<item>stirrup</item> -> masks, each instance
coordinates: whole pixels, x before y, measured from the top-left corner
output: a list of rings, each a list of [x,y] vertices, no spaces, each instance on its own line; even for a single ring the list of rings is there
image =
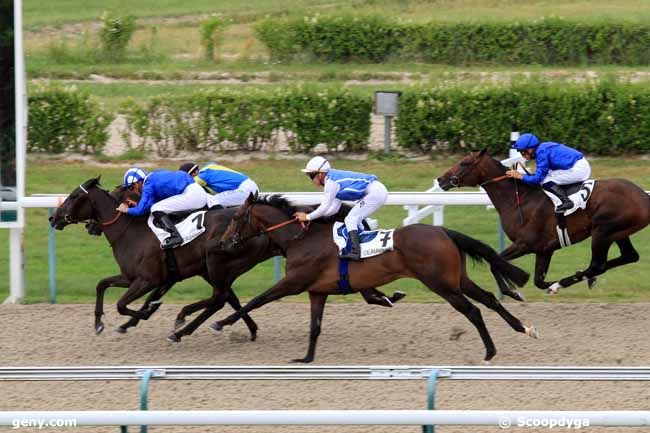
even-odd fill
[[[361,259],[360,255],[360,251],[354,251],[350,250],[349,252],[341,254],[339,254],[339,258],[341,259],[345,259],[355,261],[360,261]]]
[[[176,247],[182,245],[183,241],[182,237],[173,235],[165,239],[161,245],[162,249],[171,249]]]
[[[559,206],[558,206],[555,208],[555,212],[558,213],[562,213],[571,209],[574,207],[574,203],[570,201],[569,201],[561,203]]]

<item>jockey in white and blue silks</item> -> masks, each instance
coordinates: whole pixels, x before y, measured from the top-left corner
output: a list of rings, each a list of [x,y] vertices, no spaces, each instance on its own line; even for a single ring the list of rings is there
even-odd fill
[[[509,177],[520,179],[526,184],[540,184],[545,190],[549,191],[558,197],[562,203],[556,208],[556,212],[561,213],[572,208],[573,204],[568,197],[567,193],[561,186],[587,181],[591,174],[590,165],[582,153],[563,144],[552,142],[545,142],[541,143],[535,135],[530,133],[525,133],[519,137],[513,147],[521,152],[522,156],[528,160],[535,158],[536,162],[536,172],[530,175],[511,170],[506,173]]]
[[[368,174],[332,169],[328,161],[319,155],[309,161],[306,168],[301,170],[307,174],[315,185],[324,187],[324,194],[322,202],[315,210],[308,214],[297,212],[294,216],[301,221],[308,221],[336,214],[339,210],[343,201],[357,201],[344,220],[350,238],[351,248],[347,254],[342,254],[341,258],[356,260],[360,260],[360,252],[359,229],[363,228],[362,221],[382,206],[386,201],[388,194],[386,187],[378,181],[376,176]]]
[[[185,172],[178,171],[158,170],[149,174],[142,169],[135,167],[125,171],[123,187],[139,192],[140,199],[136,207],[130,208],[124,203],[117,208],[118,211],[135,216],[142,215],[150,211],[153,217],[154,224],[162,226],[170,235],[163,243],[163,248],[171,248],[180,245],[183,241],[168,213],[193,210],[202,208],[206,205],[207,195],[201,186],[194,182],[193,178]]]
[[[207,203],[209,208],[219,208],[231,206],[239,206],[243,204],[251,193],[255,194],[259,192],[258,186],[246,175],[221,165],[215,163],[211,163],[199,169],[199,166],[193,163],[185,163],[179,167],[179,170],[189,173],[199,185],[200,185],[209,193]]]

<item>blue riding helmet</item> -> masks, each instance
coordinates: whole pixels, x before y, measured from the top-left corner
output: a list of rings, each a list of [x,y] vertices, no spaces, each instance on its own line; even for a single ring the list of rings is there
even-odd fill
[[[123,184],[124,187],[129,187],[136,183],[141,181],[145,179],[148,174],[145,170],[137,167],[132,167],[127,170],[124,175],[124,179]]]
[[[517,150],[521,151],[532,148],[536,148],[540,143],[539,139],[535,135],[531,133],[525,133],[520,136],[512,147]]]

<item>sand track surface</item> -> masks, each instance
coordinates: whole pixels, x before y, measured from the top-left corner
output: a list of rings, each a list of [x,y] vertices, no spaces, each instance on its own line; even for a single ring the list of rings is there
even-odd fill
[[[252,313],[260,328],[257,342],[249,342],[245,325],[239,322],[217,337],[204,326],[177,345],[165,341],[180,305],[164,305],[156,315],[124,336],[111,331],[126,320],[107,305],[106,332],[95,337],[93,327],[93,305],[0,305],[0,366],[165,365],[282,365],[305,354],[309,329],[309,305],[280,301]],[[361,304],[332,304],[326,306],[316,365],[482,365],[484,350],[475,329],[447,304],[399,304],[391,309]],[[650,304],[566,304],[550,302],[525,304],[507,303],[506,307],[522,321],[537,326],[543,339],[535,340],[511,330],[497,314],[480,307],[498,350],[493,365],[544,365],[633,366],[648,365],[650,357],[648,340]],[[167,381],[152,381],[149,409],[425,409],[427,381]],[[644,382],[447,381],[439,381],[436,404],[439,409],[647,410],[650,400],[650,387]],[[99,410],[138,409],[140,387],[137,381],[49,382],[0,382],[0,410]],[[149,432],[421,432],[420,427],[313,427],[257,427],[150,427]],[[505,431],[498,428],[468,427],[438,427],[437,432],[450,433]],[[582,428],[583,432],[649,432],[645,429]],[[563,428],[511,428],[506,431],[523,432],[567,431]],[[78,427],[70,431],[89,432],[116,432],[114,427]],[[53,432],[65,429],[21,429],[15,431]],[[466,330],[457,341],[449,338],[460,330]],[[217,314],[221,319],[231,312],[227,309]]]

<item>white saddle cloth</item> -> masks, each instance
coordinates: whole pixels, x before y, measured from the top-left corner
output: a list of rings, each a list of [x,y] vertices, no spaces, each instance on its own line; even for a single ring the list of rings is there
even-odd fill
[[[207,230],[204,224],[206,210],[201,211],[198,211],[191,214],[182,221],[176,225],[176,227],[183,240],[182,246],[190,242]],[[162,246],[163,241],[171,235],[167,231],[153,224],[153,217],[151,214],[148,219],[148,225],[159,240]]]
[[[360,234],[361,248],[361,258],[365,258],[372,257],[393,249],[394,228],[390,230],[385,230],[365,231]],[[338,246],[339,250],[345,249],[348,242],[348,233],[344,223],[340,222],[336,222],[333,226],[333,237],[334,243]]]
[[[575,212],[579,209],[585,209],[588,201],[592,194],[595,183],[595,180],[591,179],[584,182],[579,190],[568,197],[573,202],[574,206],[570,209],[564,212],[565,217]],[[559,198],[553,194],[545,190],[544,191],[546,194],[552,201],[555,207],[559,206],[561,202]]]

